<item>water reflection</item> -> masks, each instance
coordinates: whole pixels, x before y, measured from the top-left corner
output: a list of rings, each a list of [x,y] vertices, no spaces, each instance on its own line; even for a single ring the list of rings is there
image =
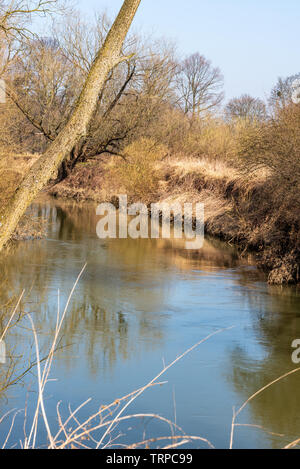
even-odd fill
[[[247,294],[251,312],[252,323],[251,328],[254,334],[256,347],[259,344],[260,352],[259,358],[253,354],[253,348],[247,343],[241,343],[232,351],[230,364],[229,379],[244,401],[251,395],[278,377],[297,367],[292,361],[291,357],[293,349],[291,347],[293,340],[300,337],[300,301],[297,288],[291,287],[266,287],[257,283],[248,287]],[[299,437],[300,431],[300,414],[298,410],[300,391],[300,373],[288,377],[265,391],[251,402],[250,406],[253,420],[260,425],[272,432],[286,435],[282,438],[271,437],[272,445],[278,448],[278,442],[287,443]]]

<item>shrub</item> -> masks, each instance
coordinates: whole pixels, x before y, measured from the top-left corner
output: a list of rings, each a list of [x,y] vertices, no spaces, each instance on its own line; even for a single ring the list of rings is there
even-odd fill
[[[197,145],[197,156],[207,158],[214,161],[222,159],[227,160],[231,157],[233,150],[233,135],[232,126],[218,119],[207,117],[202,123],[198,132],[191,128],[190,135],[187,141],[187,151],[190,145],[191,149],[193,146],[192,142],[195,141],[194,145]]]
[[[278,193],[283,191],[286,197],[298,200],[300,177],[300,105],[292,105],[281,111],[276,119],[273,119],[263,124],[253,124],[246,127],[239,133],[237,147],[237,159],[236,163],[243,172],[250,173],[256,172],[259,168],[263,168],[267,169],[271,177],[276,183]]]
[[[142,201],[146,203],[150,203],[157,192],[160,178],[160,173],[157,162],[161,161],[164,157],[168,155],[168,150],[166,146],[157,143],[154,139],[142,138],[125,147],[124,153],[124,159],[117,162],[112,169],[113,175],[119,178],[120,184],[131,198],[137,201]]]
[[[282,275],[285,282],[299,281],[300,247],[300,203],[299,199],[300,183],[300,105],[290,105],[280,111],[275,118],[261,125],[256,124],[243,129],[239,135],[237,149],[237,158],[236,163],[242,172],[250,177],[262,168],[267,170],[268,176],[264,185],[263,192],[260,196],[257,205],[252,207],[261,237],[265,250],[264,254],[266,259],[265,266],[274,267],[274,259],[276,267],[269,281],[278,283]]]

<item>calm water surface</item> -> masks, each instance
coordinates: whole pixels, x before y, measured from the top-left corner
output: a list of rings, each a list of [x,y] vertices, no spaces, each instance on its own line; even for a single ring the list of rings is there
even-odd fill
[[[92,400],[80,413],[85,418],[98,408],[144,385],[179,354],[209,334],[221,328],[235,327],[215,336],[177,363],[162,379],[168,381],[164,385],[150,389],[133,404],[128,413],[156,413],[176,421],[188,434],[207,438],[217,448],[228,448],[233,406],[239,406],[258,389],[282,374],[297,367],[291,361],[291,342],[300,336],[300,296],[294,288],[272,288],[266,285],[264,278],[247,259],[240,260],[232,246],[207,238],[203,249],[197,252],[185,250],[183,242],[176,240],[101,240],[96,237],[95,205],[47,200],[35,204],[34,208],[38,215],[47,219],[47,238],[18,244],[10,254],[2,254],[0,261],[1,282],[0,303],[5,311],[5,304],[25,289],[22,311],[31,312],[37,328],[42,352],[46,352],[56,320],[58,296],[62,310],[77,275],[86,261],[87,267],[73,296],[63,328],[62,345],[68,345],[58,351],[53,367],[46,393],[46,405],[51,426],[57,427],[56,404],[62,400],[62,413],[68,413],[68,403],[74,408],[91,396]],[[300,421],[299,402],[300,376],[296,373],[265,392],[250,403],[239,417],[238,423],[261,426],[270,433],[253,426],[236,427],[235,448],[279,448],[300,436]],[[2,377],[13,364],[16,376],[32,359],[33,341],[28,320],[24,319],[7,337],[7,348],[12,357],[6,365],[0,365]],[[27,409],[28,421],[36,399],[35,371],[31,370],[21,382],[3,393],[0,402],[1,415],[11,409]],[[169,434],[169,428],[150,419],[127,422],[121,429],[123,434],[116,443],[132,443],[153,436]],[[24,414],[20,413],[8,444],[12,446],[23,437]],[[0,425],[0,438],[2,443],[10,424],[9,418]],[[39,431],[39,445],[45,444],[43,428]],[[208,447],[200,443],[196,447]]]

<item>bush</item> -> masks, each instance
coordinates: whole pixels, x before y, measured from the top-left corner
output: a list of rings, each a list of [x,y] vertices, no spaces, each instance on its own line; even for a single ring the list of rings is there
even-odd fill
[[[167,146],[172,155],[204,158],[214,161],[222,159],[228,159],[232,153],[233,135],[232,125],[229,124],[220,119],[208,115],[202,119],[192,119],[182,113],[175,110],[166,110],[160,117],[159,122],[155,125],[148,129],[148,135],[155,138],[159,142]]]
[[[187,152],[191,148],[196,147],[194,151],[197,156],[207,158],[212,161],[221,160],[227,160],[231,157],[233,150],[233,143],[232,126],[220,120],[208,117],[201,123],[200,129],[195,129],[191,128],[190,134],[187,139]]]
[[[252,207],[264,249],[265,264],[269,269],[274,267],[275,260],[275,269],[269,279],[272,283],[279,283],[280,277],[285,282],[299,281],[300,249],[300,203],[299,199],[300,185],[300,105],[290,105],[280,111],[275,118],[263,124],[257,124],[246,127],[240,133],[238,139],[236,164],[242,172],[250,177],[263,168],[268,172],[263,189],[256,206]]]
[[[257,170],[260,166],[266,168],[279,178],[284,180],[285,184],[290,185],[291,181],[295,182],[299,180],[300,174],[300,105],[292,105],[282,110],[274,119],[261,124],[256,122],[246,125],[240,131],[238,135],[237,155],[240,168],[249,171]]]
[[[120,185],[124,187],[128,196],[137,201],[148,203],[152,202],[155,195],[158,191],[160,176],[160,172],[157,163],[169,154],[166,146],[157,143],[155,140],[147,138],[141,138],[126,147],[123,153],[125,158],[115,163],[112,169],[113,174],[119,179]]]

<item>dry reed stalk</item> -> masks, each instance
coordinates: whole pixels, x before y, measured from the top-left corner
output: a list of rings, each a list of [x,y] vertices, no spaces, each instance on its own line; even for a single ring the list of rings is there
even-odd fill
[[[251,401],[266,390],[275,384],[287,377],[299,371],[300,371],[300,367],[296,369],[292,370],[269,383],[250,396],[242,405],[236,412],[234,408],[233,409],[233,416],[232,420],[231,429],[230,440],[229,449],[233,449],[234,431],[236,426],[241,426],[240,424],[236,424],[236,419],[238,416]],[[259,427],[264,430],[263,427]],[[299,443],[300,439],[296,441],[298,441]],[[292,442],[291,445],[293,444]]]
[[[14,317],[17,310],[19,306],[25,292],[25,290],[23,290],[19,298],[15,307],[12,312],[8,322],[0,338],[0,342],[3,340],[8,330],[13,318]]]

